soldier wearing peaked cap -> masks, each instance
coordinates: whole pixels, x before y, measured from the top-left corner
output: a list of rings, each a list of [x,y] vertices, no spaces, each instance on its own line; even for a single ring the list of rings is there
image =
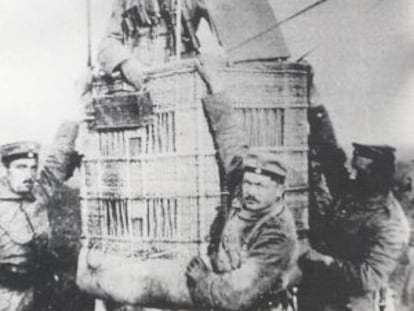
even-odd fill
[[[40,310],[40,298],[42,294],[43,282],[50,278],[52,272],[49,270],[51,263],[48,251],[48,242],[51,235],[47,210],[53,202],[53,197],[63,181],[70,175],[73,169],[71,161],[74,153],[74,141],[77,135],[77,125],[72,123],[64,123],[59,129],[50,154],[46,159],[43,167],[38,174],[38,158],[40,146],[36,143],[30,142],[22,142],[3,145],[0,150],[1,160],[6,169],[6,176],[0,180],[0,311]]]
[[[354,148],[354,153],[355,155],[363,157],[380,161],[386,161],[391,160],[391,164],[395,159],[395,153],[396,149],[394,147],[387,145],[369,145],[357,143],[352,143],[352,144]]]
[[[299,309],[308,311],[335,310],[386,310],[387,287],[393,286],[394,278],[400,259],[406,255],[409,236],[408,222],[399,204],[390,191],[393,179],[395,161],[394,148],[386,145],[366,145],[353,143],[354,150],[349,172],[345,165],[346,159],[344,151],[338,146],[332,124],[325,107],[316,105],[310,108],[309,117],[311,131],[310,140],[310,160],[313,173],[310,180],[311,192],[310,222],[311,234],[310,238],[312,247],[299,260],[304,275],[298,298]]]
[[[200,306],[222,310],[268,309],[270,300],[279,305],[281,300],[274,297],[273,292],[282,293],[287,286],[291,274],[294,270],[298,254],[298,244],[294,219],[290,210],[285,206],[283,197],[287,170],[276,154],[260,152],[248,152],[242,136],[242,131],[234,116],[231,104],[225,93],[217,93],[204,98],[203,104],[228,182],[228,187],[232,201],[229,210],[220,210],[211,228],[211,240],[208,252],[211,260],[211,268],[199,257],[193,258],[189,264],[186,272],[189,291],[194,303]]]
[[[8,165],[12,160],[20,158],[35,158],[37,159],[40,148],[39,143],[26,141],[27,142],[20,142],[7,144],[0,147],[0,151],[1,159],[4,165],[8,166]]]
[[[33,168],[37,167],[38,157],[40,145],[34,142],[19,142],[3,145],[0,150],[1,160],[3,164],[7,169],[7,178],[8,186],[16,193],[23,195],[30,195],[34,182],[34,178],[30,173],[36,170],[20,171],[18,165],[25,166],[27,161],[32,164]],[[25,162],[22,164],[19,162]]]

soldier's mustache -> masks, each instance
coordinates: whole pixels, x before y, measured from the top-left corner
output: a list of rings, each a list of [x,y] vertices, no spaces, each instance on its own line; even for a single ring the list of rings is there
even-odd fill
[[[256,203],[260,202],[253,196],[249,195],[250,196],[245,197],[245,201],[251,201],[255,203]]]

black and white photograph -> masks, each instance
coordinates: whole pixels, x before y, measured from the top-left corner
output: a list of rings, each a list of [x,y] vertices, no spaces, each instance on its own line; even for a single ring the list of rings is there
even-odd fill
[[[0,0],[0,311],[169,311],[173,310],[262,311],[414,311],[414,2],[410,0],[118,0],[29,0],[13,1]]]

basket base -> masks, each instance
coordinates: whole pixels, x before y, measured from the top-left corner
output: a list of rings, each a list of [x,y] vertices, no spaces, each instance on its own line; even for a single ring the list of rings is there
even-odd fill
[[[138,305],[151,308],[162,308],[185,309],[194,307],[186,285],[185,270],[188,263],[187,259],[178,259],[174,260],[162,259],[158,259],[143,261],[132,258],[126,258],[111,254],[106,254],[100,251],[83,248],[80,253],[78,265],[77,283],[80,289],[93,296],[99,298],[112,300],[122,304],[133,305]]]

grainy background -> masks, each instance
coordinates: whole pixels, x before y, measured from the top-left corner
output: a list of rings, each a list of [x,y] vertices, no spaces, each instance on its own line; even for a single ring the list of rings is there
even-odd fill
[[[307,57],[314,67],[322,101],[329,107],[341,143],[348,149],[351,141],[391,143],[400,148],[400,157],[414,159],[414,71],[414,2],[410,0],[331,0],[326,3],[281,27],[294,60],[316,47],[315,51]],[[11,1],[1,0],[0,5],[0,144],[15,140],[32,139],[49,145],[53,134],[62,118],[79,118],[79,105],[74,81],[86,70],[86,0],[57,1],[53,0],[27,0]],[[63,299],[64,304],[81,302],[82,298],[74,289],[73,282],[77,250],[79,246],[79,211],[76,207],[76,192],[68,190],[67,195],[73,199],[63,198],[67,204],[56,211],[55,220],[52,224],[56,238],[54,247],[61,257],[67,259],[67,264],[61,272],[62,278],[58,290],[64,289],[55,299]],[[92,28],[93,56],[110,14],[112,0],[92,0]],[[270,0],[279,21],[316,1],[311,0]],[[209,37],[205,25],[199,30],[205,51],[215,52],[217,47],[213,38]],[[412,191],[400,195],[407,210],[414,200]],[[405,164],[400,167],[400,180],[412,173],[412,165]]]

